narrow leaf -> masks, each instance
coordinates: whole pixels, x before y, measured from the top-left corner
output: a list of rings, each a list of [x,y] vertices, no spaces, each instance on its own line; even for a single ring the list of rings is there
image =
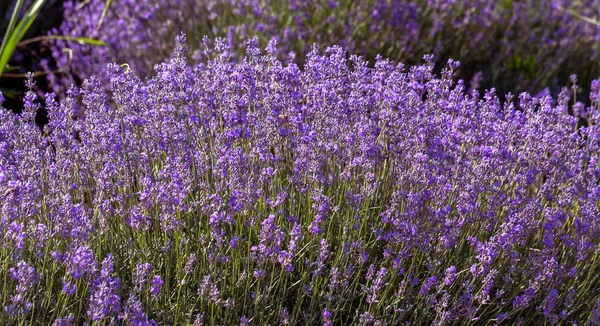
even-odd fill
[[[15,7],[13,10],[9,24],[6,31],[1,45],[0,46],[0,75],[1,75],[12,54],[12,50],[7,52],[6,47],[8,41],[13,35],[13,30],[15,26],[17,19],[19,13],[22,7],[24,0],[17,0]]]
[[[576,11],[572,9],[567,9],[568,12],[578,18],[586,22],[597,25],[600,25],[600,21],[583,15]]]
[[[101,46],[105,46],[107,44],[100,40],[84,37],[63,36],[61,35],[50,35],[46,36],[41,36],[25,40],[19,43],[18,46],[23,46],[31,43],[43,41],[48,40],[59,40],[74,41],[80,44],[88,44]]]
[[[103,20],[109,9],[112,3],[112,0],[107,0],[102,12],[101,17],[100,17],[97,29],[99,29],[102,24]]]
[[[6,45],[0,58],[0,74],[8,62],[18,43],[29,29],[46,0],[37,0],[29,9],[24,16],[19,22],[16,27],[12,32],[6,43]]]

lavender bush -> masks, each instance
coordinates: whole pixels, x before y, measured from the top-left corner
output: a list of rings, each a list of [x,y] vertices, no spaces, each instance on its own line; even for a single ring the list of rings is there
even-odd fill
[[[71,74],[52,77],[56,91],[65,91],[71,83],[95,75],[111,62],[126,63],[140,76],[151,75],[153,65],[169,56],[172,51],[171,40],[182,30],[186,31],[191,44],[198,44],[204,35],[226,37],[228,46],[243,56],[246,39],[256,35],[265,43],[275,36],[282,45],[277,55],[285,61],[290,51],[295,52],[302,61],[314,43],[325,45],[338,44],[354,53],[373,59],[379,54],[391,59],[410,64],[419,64],[423,54],[433,53],[437,66],[442,67],[449,58],[461,60],[460,76],[470,84],[494,87],[501,93],[526,91],[537,93],[546,87],[558,91],[572,73],[577,73],[586,87],[600,72],[600,27],[584,21],[567,11],[572,10],[590,17],[597,17],[600,4],[597,0],[574,1],[556,0],[499,1],[479,0],[460,1],[436,0],[423,1],[389,0],[347,1],[337,0],[286,1],[226,0],[187,0],[142,2],[130,0],[115,0],[102,24],[98,23],[106,0],[66,1],[64,24],[55,32],[62,35],[84,36],[105,40],[109,47],[94,47],[67,42],[56,46],[55,55],[60,68],[70,67]],[[66,46],[73,49],[72,58],[63,51]]]
[[[0,225],[2,237],[0,278],[4,280],[0,323],[77,324],[311,325],[486,324],[600,324],[599,221],[600,81],[592,83],[591,108],[571,100],[572,89],[564,89],[558,98],[521,95],[500,100],[491,89],[482,97],[452,79],[459,62],[450,60],[440,75],[434,75],[431,55],[421,65],[409,67],[378,57],[372,69],[360,56],[347,56],[341,47],[310,51],[302,70],[293,62],[278,61],[275,40],[262,53],[255,38],[249,41],[244,59],[236,60],[223,38],[210,45],[207,37],[194,66],[185,59],[185,37],[181,35],[171,59],[154,67],[155,76],[142,82],[127,66],[108,65],[109,94],[96,76],[85,80],[81,89],[71,86],[64,101],[49,93],[44,102],[51,122],[41,132],[31,119],[41,106],[33,92],[26,94],[24,114],[16,117],[0,109]],[[569,108],[578,116],[587,118],[591,125],[578,129]]]

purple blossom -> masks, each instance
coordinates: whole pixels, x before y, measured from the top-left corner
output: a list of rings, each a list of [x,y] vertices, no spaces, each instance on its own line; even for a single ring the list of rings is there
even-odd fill
[[[19,311],[23,311],[27,315],[31,309],[32,303],[26,300],[27,297],[31,289],[40,281],[40,277],[36,272],[34,267],[29,265],[27,262],[20,260],[15,267],[9,268],[8,272],[11,279],[17,282],[15,292],[16,293],[10,296],[10,304],[3,309],[10,315],[14,315]]]
[[[52,326],[73,326],[74,324],[74,316],[75,315],[71,314],[65,317],[60,317],[53,321]]]
[[[115,321],[120,318],[121,308],[121,300],[119,295],[121,283],[119,278],[112,276],[114,268],[114,263],[112,255],[109,254],[102,263],[102,266],[99,277],[94,280],[90,298],[88,314],[92,321]]]
[[[425,296],[423,295],[427,294],[433,287],[434,289],[437,284],[437,278],[436,276],[432,276],[428,278],[427,278],[424,283],[419,292],[420,297],[421,296]]]
[[[324,326],[331,326],[332,324],[332,315],[326,307],[322,312],[321,317],[322,315],[323,325]]]
[[[140,301],[133,297],[130,297],[127,301],[127,303],[124,308],[124,319],[129,323],[134,326],[150,326],[157,325],[156,322],[148,318],[147,314],[145,313],[142,305]]]
[[[450,286],[454,281],[456,278],[456,268],[455,266],[451,266],[446,269],[446,273],[444,279],[444,283],[446,286]]]
[[[96,272],[97,268],[97,263],[93,254],[90,248],[86,246],[82,246],[76,248],[68,253],[66,262],[67,266],[67,271],[69,275],[75,279],[79,279],[86,275],[91,276]]]
[[[154,296],[158,296],[160,294],[162,285],[164,285],[164,281],[162,279],[159,275],[155,275],[152,281],[151,286],[152,284],[150,291]]]
[[[251,316],[252,323],[342,323],[351,321],[369,325],[408,322],[470,323],[494,319],[517,323],[516,311],[522,310],[543,323],[585,322],[597,312],[594,303],[596,252],[599,244],[598,207],[600,187],[598,110],[582,104],[584,100],[567,87],[556,99],[546,94],[499,97],[493,88],[480,94],[456,77],[458,62],[436,69],[436,56],[425,56],[422,65],[407,66],[379,57],[372,63],[333,45],[322,52],[314,45],[301,64],[277,59],[280,52],[273,41],[263,53],[260,39],[251,39],[241,60],[221,38],[199,50],[191,64],[181,35],[172,56],[157,65],[147,80],[114,63],[106,68],[109,89],[101,76],[84,80],[82,89],[73,86],[64,98],[48,95],[45,102],[51,122],[42,130],[23,117],[0,110],[0,217],[5,261],[10,262],[5,307],[7,323],[16,323],[30,310],[48,318],[88,310],[87,316],[74,316],[73,323],[190,323],[222,324]],[[403,27],[418,10],[402,6],[392,23]],[[382,20],[392,8],[379,1],[370,9],[358,8]],[[233,7],[239,15],[270,11],[257,3]],[[41,103],[34,94],[25,99],[32,113]],[[487,3],[475,2],[473,14],[492,9]],[[291,37],[311,32],[305,25],[304,30],[290,29]],[[140,11],[163,14],[141,3]],[[476,18],[458,15],[455,24]],[[297,309],[283,310],[291,302],[300,302]],[[585,126],[577,122],[584,116],[590,119]],[[299,9],[313,5],[295,2]],[[461,4],[445,4],[450,10]]]
[[[135,289],[137,293],[140,293],[145,290],[146,286],[147,279],[151,268],[151,266],[148,262],[143,264],[139,264],[134,268],[133,275],[133,282]]]

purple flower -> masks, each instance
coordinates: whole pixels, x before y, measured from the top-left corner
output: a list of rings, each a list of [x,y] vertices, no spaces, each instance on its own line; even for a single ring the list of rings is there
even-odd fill
[[[108,254],[102,263],[102,267],[100,271],[100,276],[93,281],[90,298],[88,313],[92,321],[115,321],[119,318],[121,311],[121,300],[119,296],[121,283],[119,278],[112,276],[114,267],[114,263],[112,255]]]
[[[86,275],[91,276],[96,272],[97,266],[92,250],[87,246],[82,246],[75,249],[76,250],[71,250],[67,255],[67,259],[65,263],[67,266],[67,273],[75,279],[78,279]]]
[[[431,276],[426,279],[425,282],[421,288],[418,295],[423,296],[426,294],[433,288],[437,285],[437,277],[435,276]]]
[[[152,281],[152,285],[150,291],[153,295],[157,296],[160,294],[162,285],[165,283],[159,275],[155,275]]]
[[[266,275],[267,274],[266,270],[262,269],[256,269],[253,274],[256,279],[259,280],[263,279]]]
[[[494,89],[478,94],[456,76],[457,60],[435,72],[441,51],[425,57],[422,65],[407,66],[379,57],[372,63],[337,46],[298,54],[303,63],[288,61],[273,40],[265,48],[260,38],[248,40],[244,58],[222,38],[194,53],[190,64],[183,35],[179,36],[170,57],[160,61],[147,79],[136,76],[135,66],[148,64],[152,43],[133,52],[146,58],[132,58],[130,69],[111,63],[100,76],[84,79],[82,89],[73,86],[64,97],[48,95],[45,102],[51,122],[42,130],[25,119],[0,110],[0,221],[5,261],[10,261],[5,308],[9,324],[31,309],[49,310],[47,295],[56,296],[65,309],[77,301],[88,310],[87,321],[107,324],[185,321],[203,312],[207,323],[222,323],[231,314],[254,316],[264,323],[292,323],[297,316],[333,324],[333,316],[355,316],[362,324],[385,324],[393,314],[399,323],[417,319],[424,322],[472,322],[522,309],[547,322],[591,317],[595,308],[578,304],[594,300],[591,284],[573,284],[593,279],[595,251],[600,243],[598,222],[600,129],[595,121],[600,115],[567,87],[556,99],[547,94],[499,97]],[[406,31],[414,24],[441,31],[454,25],[476,30],[487,24],[481,12],[520,20],[488,2],[474,1],[472,10],[464,11],[464,4],[431,0],[432,14],[445,14],[422,26],[417,3],[356,2],[356,11],[369,21],[360,35],[386,29],[370,22],[369,16]],[[325,2],[291,2],[298,10],[292,16],[269,16],[277,9],[251,2],[216,2],[204,18],[218,20],[223,9],[231,19],[261,14],[287,23],[288,38],[310,36],[309,22],[323,9],[323,24],[336,24],[337,7],[332,11]],[[130,36],[128,28],[155,26],[135,23],[138,12],[167,19],[172,13],[161,3],[136,5],[124,0],[106,14],[107,29]],[[67,22],[84,13],[98,17],[104,8],[94,0],[78,9],[66,6]],[[498,76],[509,79],[510,70],[531,65],[524,56]],[[25,99],[30,115],[42,104],[33,93]],[[111,54],[132,49],[115,45],[89,52]],[[305,302],[286,318],[282,310],[290,301]],[[235,24],[232,45],[239,47],[238,34],[254,31]],[[373,46],[353,38],[345,40],[355,49]],[[280,308],[267,314],[255,314],[273,303]],[[573,113],[589,119],[583,127]],[[479,46],[479,30],[470,39]],[[421,57],[422,46],[410,49]],[[353,25],[337,27],[353,32]],[[444,43],[444,33],[434,37]],[[427,37],[421,32],[409,37]]]
[[[451,266],[446,269],[446,273],[444,279],[444,283],[446,286],[450,286],[454,281],[456,277],[456,268],[455,266]]]
[[[331,326],[332,324],[332,316],[328,309],[326,307],[322,312],[321,317],[322,315],[323,322],[323,326]]]
[[[372,284],[368,291],[368,295],[366,301],[366,302],[370,304],[379,302],[378,295],[380,291],[385,285],[384,279],[387,274],[387,270],[385,267],[381,267],[375,278],[373,279]],[[375,267],[372,264],[368,271],[373,274],[375,269],[371,272],[371,267]],[[367,274],[367,279],[371,278],[371,280],[374,276]]]
[[[136,293],[140,293],[145,290],[148,275],[152,266],[148,263],[143,263],[145,264],[139,264],[134,268],[133,275],[133,283],[135,287]]]
[[[149,319],[147,315],[144,311],[143,307],[140,301],[137,298],[131,297],[127,301],[127,303],[124,308],[124,319],[132,325],[139,326],[153,326],[158,324],[153,320]]]
[[[74,321],[74,315],[72,314],[69,315],[65,317],[63,317],[57,318],[52,324],[52,326],[72,326],[75,324]]]
[[[76,293],[77,288],[76,284],[73,283],[67,280],[64,280],[63,278],[63,282],[62,293],[63,293],[68,296],[74,296]]]
[[[230,247],[233,249],[237,248],[239,239],[239,237],[235,236],[230,240]]]
[[[184,267],[184,273],[186,274],[190,274],[192,273],[197,262],[197,257],[195,253],[191,253]]]
[[[17,282],[15,294],[10,296],[11,300],[9,301],[12,303],[5,307],[5,311],[10,315],[15,315],[19,310],[26,314],[29,313],[32,303],[25,300],[30,291],[40,280],[40,276],[36,273],[35,268],[31,266],[25,261],[19,261],[16,267],[9,268],[8,272],[11,279]]]

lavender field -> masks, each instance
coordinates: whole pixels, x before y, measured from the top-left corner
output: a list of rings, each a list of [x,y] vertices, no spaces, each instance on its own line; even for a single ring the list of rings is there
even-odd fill
[[[0,6],[0,88],[0,313],[0,325],[379,325],[600,325],[600,1],[532,0],[419,0],[307,0],[168,0],[148,1],[118,0],[12,0]]]

